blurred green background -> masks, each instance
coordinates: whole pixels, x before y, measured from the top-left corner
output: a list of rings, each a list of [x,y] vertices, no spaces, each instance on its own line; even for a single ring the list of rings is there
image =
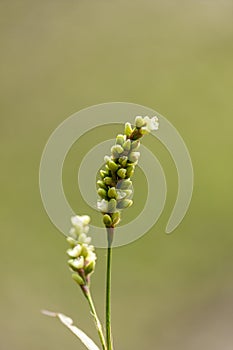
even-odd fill
[[[138,103],[156,110],[167,118],[179,130],[191,154],[195,173],[195,188],[190,208],[184,220],[172,235],[165,235],[164,230],[173,206],[177,189],[177,177],[173,162],[165,148],[158,142],[152,143],[149,137],[145,141],[161,161],[168,180],[168,196],[165,209],[159,221],[147,235],[130,245],[115,249],[113,263],[113,329],[116,350],[143,349],[177,350],[216,349],[228,350],[233,348],[233,296],[232,173],[232,145],[233,28],[232,24],[233,2],[225,0],[161,1],[143,0],[127,1],[41,0],[0,0],[1,41],[1,209],[1,287],[0,291],[1,327],[0,348],[6,350],[85,349],[59,322],[42,316],[39,311],[44,308],[61,311],[71,316],[78,325],[98,341],[88,308],[78,288],[72,281],[66,263],[66,241],[51,223],[42,206],[38,183],[39,162],[45,143],[54,129],[70,115],[81,109],[99,103],[117,101]],[[71,150],[64,167],[64,185],[67,195],[75,210],[82,213],[90,210],[78,193],[76,181],[77,166],[88,149],[90,140],[94,143],[106,139],[105,128],[97,136],[92,132],[86,135]],[[100,316],[104,318],[104,282],[105,252],[99,248],[97,269],[92,279],[93,291]],[[134,208],[130,209],[130,215],[137,215],[140,203],[136,201]],[[113,126],[109,131],[112,136],[122,131]],[[134,181],[139,181],[141,175],[138,171]]]

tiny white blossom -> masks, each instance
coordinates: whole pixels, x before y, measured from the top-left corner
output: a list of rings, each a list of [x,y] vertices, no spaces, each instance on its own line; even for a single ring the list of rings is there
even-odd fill
[[[142,127],[142,130],[144,130],[148,132],[148,133],[154,130],[158,130],[159,125],[158,118],[155,116],[151,118],[150,119],[147,115],[145,118],[144,116],[144,122],[146,122],[146,125]]]
[[[82,246],[80,244],[76,245],[73,249],[68,249],[67,251],[68,255],[72,258],[77,258],[80,254],[82,250]]]
[[[101,199],[103,200],[97,202],[97,208],[102,212],[108,212],[108,201],[105,200],[105,199]]]
[[[88,262],[95,261],[96,261],[97,258],[95,253],[92,251],[88,250],[88,254],[86,258],[86,259]]]
[[[88,225],[90,221],[90,217],[87,215],[80,216],[76,215],[76,216],[71,217],[71,222],[73,226],[80,228],[84,226],[84,225]]]
[[[85,257],[81,256],[75,259],[70,262],[71,266],[72,266],[76,269],[80,269],[84,267],[84,258]]]

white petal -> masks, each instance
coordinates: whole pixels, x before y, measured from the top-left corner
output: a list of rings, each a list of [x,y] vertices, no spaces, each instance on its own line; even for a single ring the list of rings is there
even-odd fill
[[[108,201],[107,201],[103,199],[102,200],[97,202],[97,208],[102,212],[107,212],[108,210]]]

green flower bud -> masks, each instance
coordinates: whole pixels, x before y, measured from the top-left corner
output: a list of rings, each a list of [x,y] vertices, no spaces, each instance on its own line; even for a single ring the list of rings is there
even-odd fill
[[[119,134],[118,136],[117,134],[116,140],[116,144],[118,144],[122,146],[125,140],[125,136],[121,134]]]
[[[107,191],[105,189],[101,188],[99,188],[97,192],[100,197],[104,199],[108,198],[107,197]]]
[[[103,170],[100,170],[100,174],[101,178],[103,178],[109,174],[105,171]]]
[[[120,157],[118,161],[119,161],[119,163],[123,166],[121,167],[125,167],[127,165],[128,157],[126,156],[122,156],[124,157]]]
[[[131,165],[127,167],[126,170],[126,176],[130,178],[131,177],[132,177],[134,173],[135,167],[134,165]]]
[[[117,204],[116,200],[112,198],[108,203],[108,213],[112,213],[115,212],[116,208],[116,204]]]
[[[111,227],[112,223],[112,221],[111,217],[107,214],[106,213],[103,217],[103,222],[106,227]]]
[[[113,171],[114,172],[116,172],[118,168],[118,166],[115,162],[111,160],[111,161],[108,162],[109,169]]]
[[[118,170],[117,173],[118,176],[123,179],[126,177],[126,169],[125,169],[122,168]]]
[[[137,116],[135,119],[135,124],[137,128],[141,128],[142,127],[146,124],[144,120],[141,116]]]
[[[125,134],[126,136],[130,136],[133,130],[132,129],[131,124],[127,122],[125,125]]]
[[[124,142],[123,147],[125,151],[129,151],[131,148],[131,142],[128,138],[128,140]]]
[[[117,225],[120,221],[120,212],[116,211],[118,212],[113,213],[112,216],[112,221],[113,225]]]
[[[138,152],[131,152],[128,157],[130,162],[134,162],[133,163],[137,162],[140,156],[140,153]]]
[[[120,209],[124,209],[130,207],[133,203],[133,201],[128,199],[124,199],[120,201],[119,201],[117,205],[117,208]]]
[[[79,284],[80,286],[85,284],[85,283],[81,276],[75,273],[73,273],[72,276],[73,280]]]
[[[108,191],[108,197],[111,198],[116,198],[117,196],[116,188],[115,187],[111,187]]]
[[[95,268],[95,261],[93,260],[91,261],[85,266],[84,267],[85,274],[87,275],[93,272]]]
[[[100,180],[99,181],[98,179],[97,184],[100,188],[107,189],[106,185],[105,185],[104,181]]]
[[[139,149],[140,145],[140,140],[135,140],[137,141],[133,141],[131,144],[131,149],[135,151],[138,149]]]
[[[111,185],[113,181],[114,180],[110,177],[105,177],[104,179],[104,183],[107,185]]]
[[[123,190],[127,189],[132,186],[132,181],[131,183],[130,179],[122,179],[124,180],[120,180],[117,185],[117,189],[119,189]]]

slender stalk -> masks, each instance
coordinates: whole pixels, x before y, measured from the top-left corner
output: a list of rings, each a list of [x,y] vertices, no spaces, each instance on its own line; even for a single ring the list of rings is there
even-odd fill
[[[110,227],[112,228],[107,228],[108,241],[107,256],[107,262],[106,283],[106,335],[107,349],[109,350],[113,350],[112,338],[111,327],[111,272],[112,252],[112,245],[114,230],[114,228]]]
[[[102,347],[103,350],[107,350],[106,343],[105,344],[105,339],[102,328],[101,323],[97,315],[97,314],[92,298],[89,288],[85,288],[85,290],[84,294],[86,297],[88,301],[90,308],[92,314],[95,322],[98,333]]]

